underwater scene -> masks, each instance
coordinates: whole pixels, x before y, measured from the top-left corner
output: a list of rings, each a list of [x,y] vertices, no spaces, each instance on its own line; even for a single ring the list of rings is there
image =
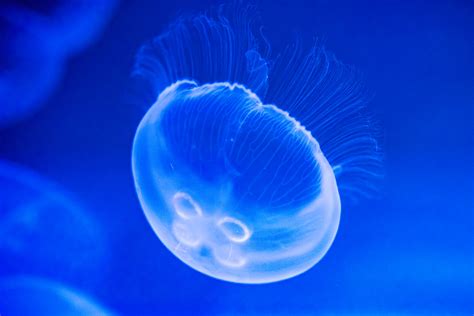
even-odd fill
[[[472,315],[474,311],[474,2],[457,0],[446,1],[250,0],[158,1],[134,0],[8,0],[0,2],[0,295],[0,316],[55,315]]]

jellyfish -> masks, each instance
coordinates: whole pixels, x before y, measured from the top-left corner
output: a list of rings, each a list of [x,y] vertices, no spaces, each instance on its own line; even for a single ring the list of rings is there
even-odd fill
[[[113,315],[113,313],[79,292],[56,282],[37,277],[25,276],[14,276],[0,279],[0,314],[13,316],[44,315],[96,315],[98,316]]]
[[[104,261],[105,245],[104,237],[98,224],[92,216],[86,212],[79,204],[62,189],[36,174],[24,168],[5,161],[0,161],[0,253],[1,263],[0,276],[6,276],[14,274],[33,274],[50,277],[73,280],[87,275],[89,282],[93,280],[93,273],[99,271]]]
[[[87,0],[33,1],[24,1],[20,2],[9,0],[0,4],[0,32],[2,33],[0,59],[0,103],[2,107],[0,114],[0,127],[13,123],[27,116],[36,110],[52,92],[59,81],[64,70],[66,61],[72,56],[78,53],[97,39],[109,18],[116,4],[117,0],[101,0],[92,2]]]
[[[217,279],[239,283],[270,283],[294,277],[308,270],[322,259],[335,239],[341,215],[341,196],[350,200],[374,194],[380,173],[380,152],[370,115],[366,115],[367,92],[357,71],[339,61],[318,41],[306,50],[300,41],[289,45],[287,49],[272,58],[267,40],[263,37],[254,6],[227,4],[208,12],[178,19],[164,33],[139,49],[133,74],[146,91],[149,106],[136,131],[132,152],[132,166],[136,190],[146,217],[159,239],[180,260],[194,269]]]

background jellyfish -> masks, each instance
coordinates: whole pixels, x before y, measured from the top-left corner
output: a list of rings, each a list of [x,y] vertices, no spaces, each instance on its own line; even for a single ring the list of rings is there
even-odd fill
[[[0,279],[0,314],[12,316],[45,315],[113,315],[112,313],[89,298],[74,290],[57,283],[44,279],[24,276],[22,277],[12,277]]]
[[[150,90],[151,106],[138,127],[133,145],[132,162],[136,188],[147,219],[163,244],[181,260],[196,270],[219,279],[241,283],[265,283],[291,278],[311,268],[325,255],[334,240],[339,224],[342,196],[355,197],[371,193],[380,170],[379,153],[369,119],[364,113],[364,89],[356,72],[338,61],[318,43],[305,53],[297,45],[291,46],[274,60],[269,58],[267,42],[260,37],[255,17],[249,14],[254,8],[224,6],[212,13],[178,20],[168,31],[141,49],[138,55],[135,73]]]
[[[83,276],[89,276],[101,266],[104,252],[103,237],[97,224],[91,217],[63,192],[49,182],[26,170],[8,163],[0,161],[0,249],[1,263],[0,276],[16,274],[35,274],[43,276],[57,277],[63,279],[72,279],[81,281]]]
[[[10,1],[0,3],[0,32],[2,33],[0,59],[0,103],[2,107],[0,114],[0,126],[11,123],[29,114],[42,103],[51,92],[61,76],[65,63],[69,57],[79,52],[97,38],[115,7],[116,0],[88,1],[84,0],[30,1]]]

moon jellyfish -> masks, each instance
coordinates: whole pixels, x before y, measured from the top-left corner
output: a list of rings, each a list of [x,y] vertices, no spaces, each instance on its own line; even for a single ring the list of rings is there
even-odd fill
[[[23,276],[24,277],[11,277],[0,280],[0,315],[18,316],[41,315],[95,315],[99,316],[112,315],[112,313],[84,295],[76,291],[58,283],[43,279]]]
[[[104,242],[99,226],[81,207],[59,188],[31,172],[6,162],[0,162],[0,254],[1,262],[0,276],[15,274],[36,274],[44,276],[59,277],[63,279],[74,279],[85,275],[89,276],[100,267],[103,260]]]
[[[314,266],[328,252],[338,229],[341,210],[341,196],[355,197],[371,193],[380,168],[379,151],[368,116],[364,115],[367,99],[357,71],[341,63],[317,42],[306,52],[298,45],[292,45],[275,57],[270,56],[268,43],[262,36],[256,18],[250,13],[254,8],[229,5],[208,13],[178,20],[163,34],[144,46],[139,52],[134,73],[142,86],[149,91],[150,106],[139,125],[135,136],[132,155],[132,165],[136,189],[145,215],[158,237],[173,254],[189,266],[212,277],[237,283],[266,283],[287,279],[300,274]]]
[[[96,1],[80,0],[36,1],[25,0],[21,1],[7,0],[0,3],[0,31],[2,35],[0,42],[2,49],[0,53],[0,103],[2,107],[0,114],[0,126],[6,125],[16,121],[28,115],[41,105],[44,100],[50,95],[60,78],[67,60],[71,56],[81,51],[97,38],[113,10],[116,0],[100,0]]]

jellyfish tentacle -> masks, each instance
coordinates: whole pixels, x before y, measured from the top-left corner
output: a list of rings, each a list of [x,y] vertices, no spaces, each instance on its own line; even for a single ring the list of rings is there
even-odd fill
[[[362,83],[362,75],[351,67],[343,64],[332,54],[327,51],[318,40],[309,51],[305,52],[298,42],[288,47],[286,51],[276,59],[270,76],[268,93],[264,99],[266,103],[276,104],[280,109],[286,111],[310,132],[318,142],[325,156],[333,168],[337,178],[339,189],[343,198],[356,199],[362,196],[370,196],[377,192],[378,183],[382,176],[381,152],[378,144],[379,138],[376,126],[366,110],[366,106],[370,99],[370,95]]]
[[[239,83],[260,96],[265,95],[267,88],[268,68],[264,46],[265,41],[259,32],[254,32],[254,18],[251,12],[251,8],[236,4],[225,6],[221,6],[219,10],[189,18],[182,17],[170,26],[166,32],[141,48],[136,58],[133,75],[143,80],[148,87],[155,96],[168,86],[180,80],[189,79],[201,84],[218,82]],[[233,13],[227,15],[227,10]]]

